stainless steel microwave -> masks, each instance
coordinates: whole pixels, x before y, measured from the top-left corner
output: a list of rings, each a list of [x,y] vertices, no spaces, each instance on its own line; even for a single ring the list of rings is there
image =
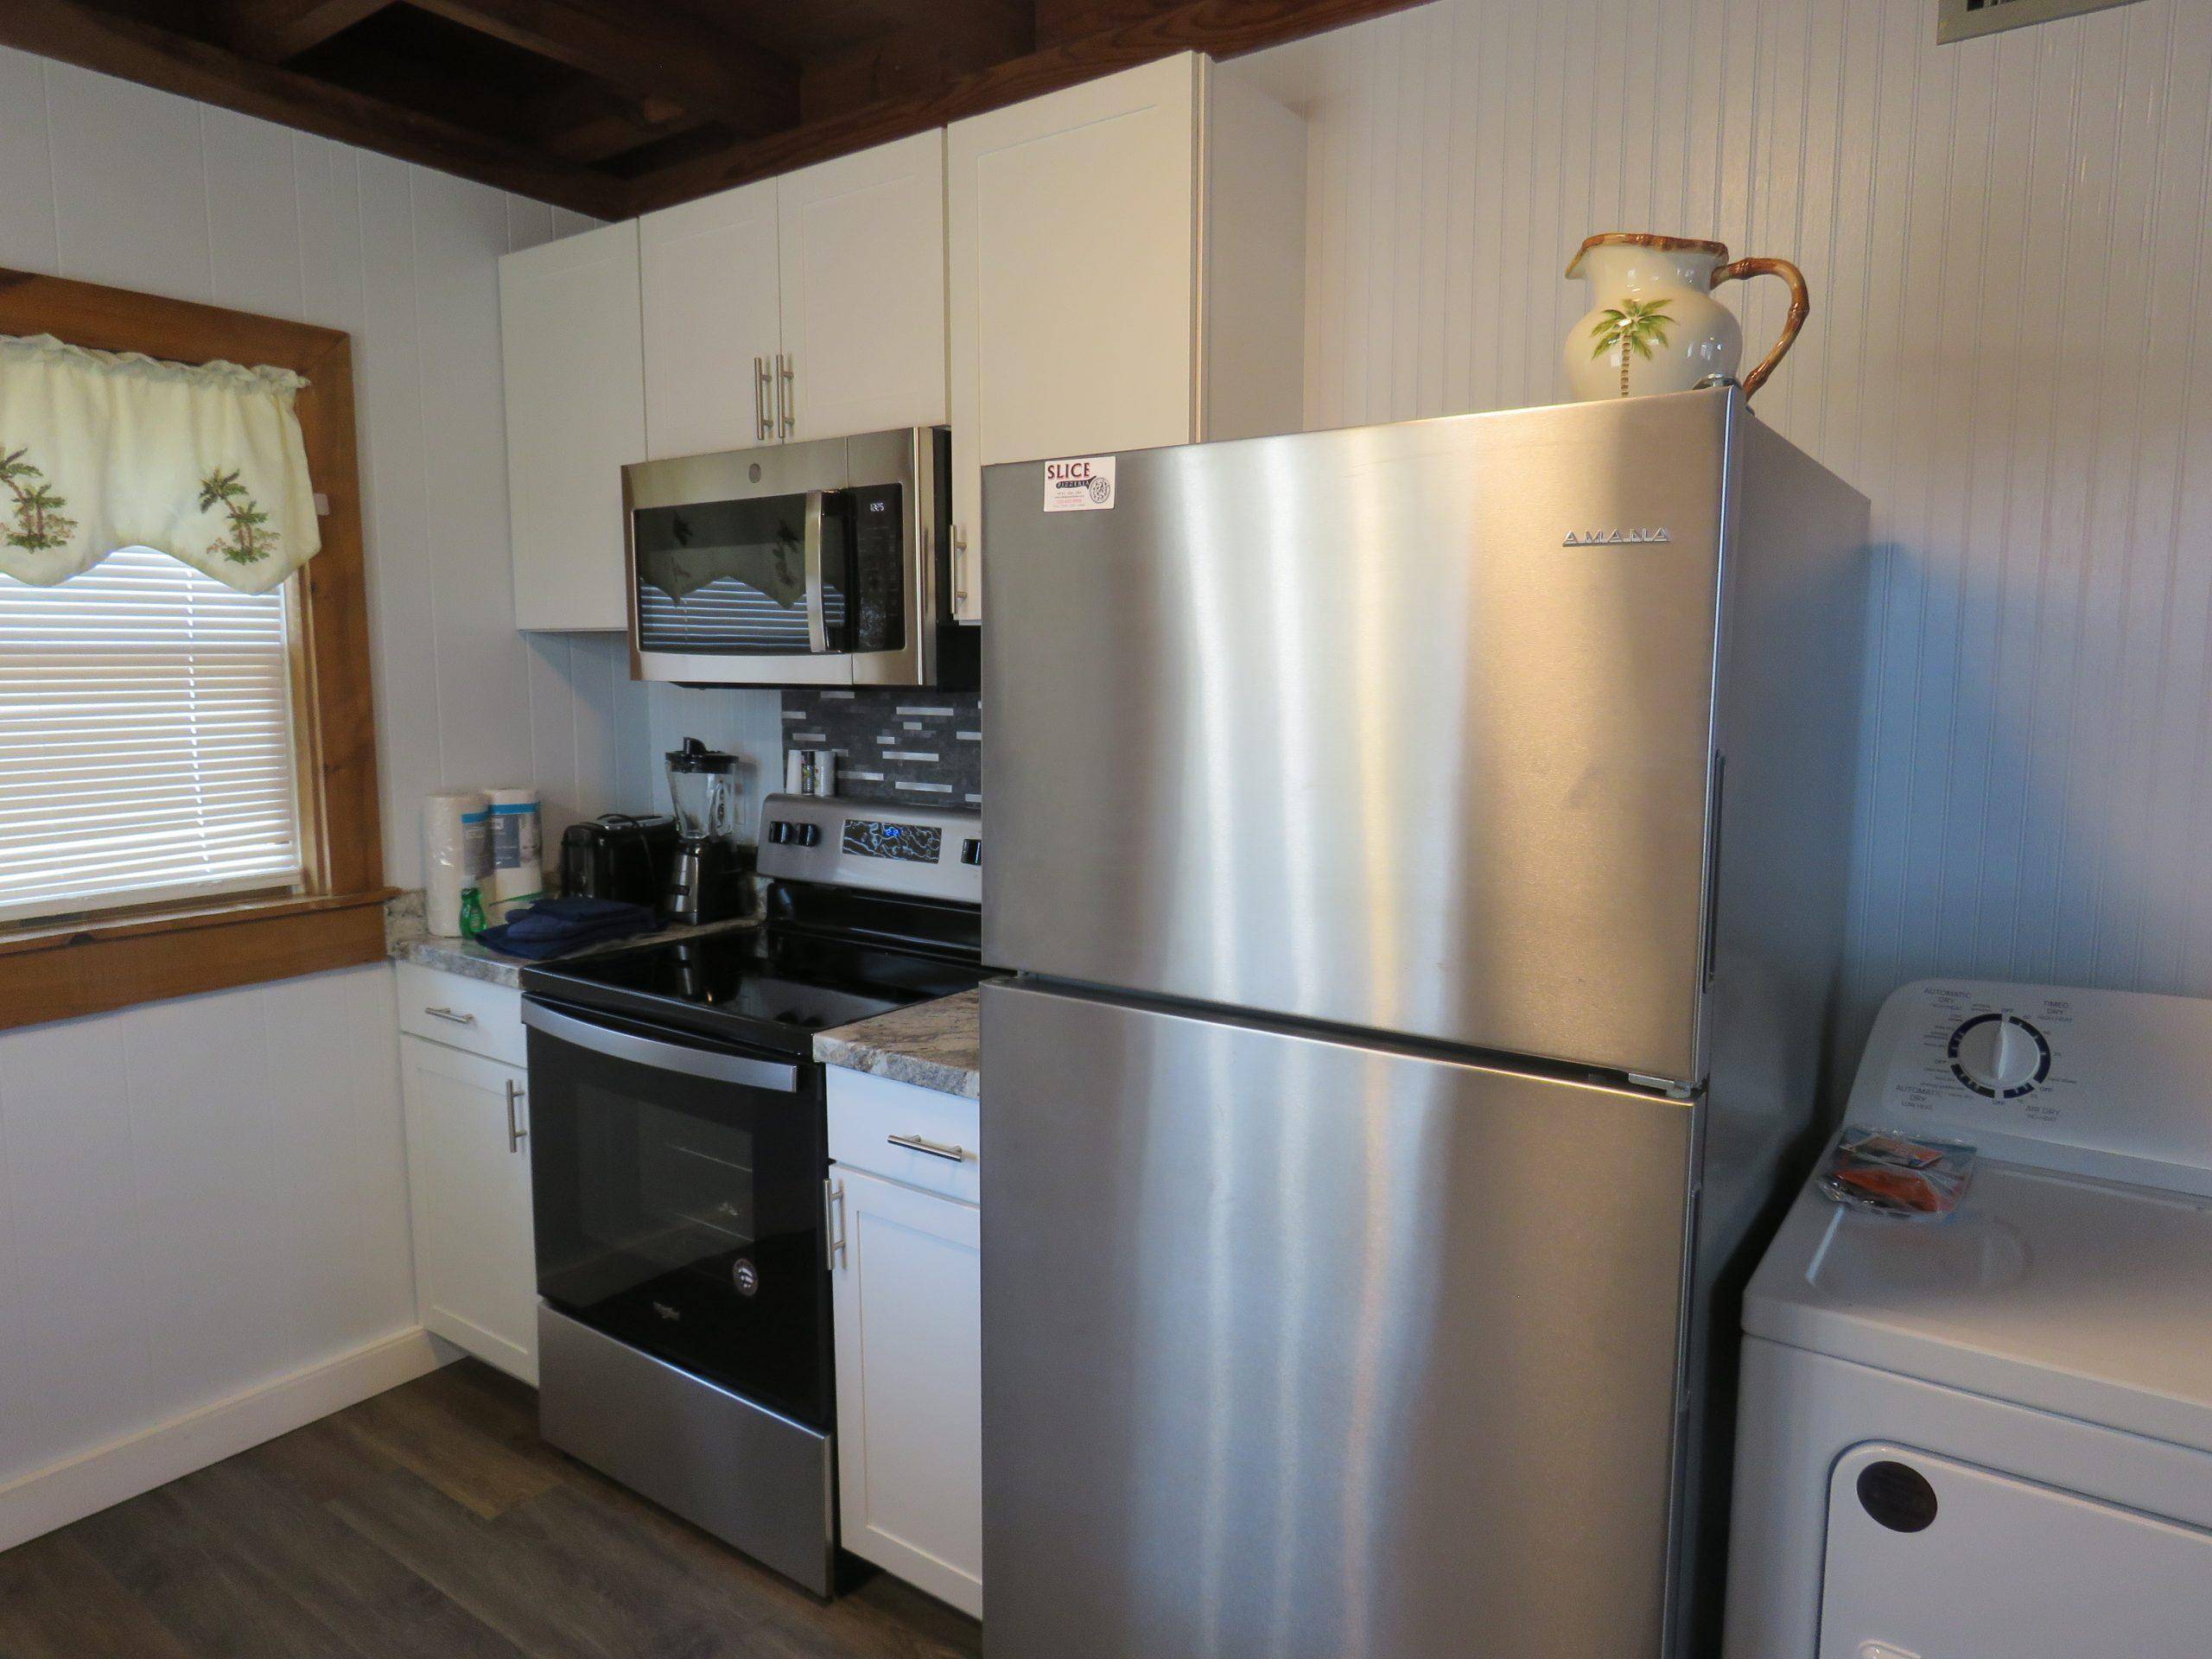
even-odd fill
[[[632,674],[639,680],[734,685],[879,685],[973,689],[978,683],[979,633],[953,622],[949,567],[950,446],[945,428],[921,428],[634,464],[623,472]]]

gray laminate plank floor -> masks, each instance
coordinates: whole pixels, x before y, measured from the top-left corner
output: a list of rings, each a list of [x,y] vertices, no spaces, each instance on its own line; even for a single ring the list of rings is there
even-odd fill
[[[490,1368],[467,1360],[0,1555],[0,1659],[965,1659],[980,1652],[976,1624],[884,1575],[867,1577],[826,1605],[538,1441],[532,1393]]]

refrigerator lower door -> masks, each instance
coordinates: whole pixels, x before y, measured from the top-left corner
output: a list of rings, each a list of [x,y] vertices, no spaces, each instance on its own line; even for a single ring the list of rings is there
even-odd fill
[[[1460,1659],[1477,1655],[1656,1656],[1662,1647],[1691,1108],[1661,1097],[1059,994],[1024,984],[984,989],[982,1128],[985,1653],[992,1659]]]

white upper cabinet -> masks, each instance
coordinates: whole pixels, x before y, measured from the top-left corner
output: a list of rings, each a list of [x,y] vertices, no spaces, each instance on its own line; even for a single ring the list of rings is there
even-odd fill
[[[645,377],[641,357],[638,226],[626,222],[506,255],[499,265],[511,531],[516,626],[524,630],[611,629],[625,626],[620,467],[645,454]]]
[[[767,180],[644,216],[638,226],[642,281],[646,459],[659,459],[752,447],[776,438],[775,359],[780,346],[778,181]]]
[[[943,132],[936,130],[646,216],[640,223],[648,454],[655,459],[943,422],[946,407],[944,296]]]
[[[778,180],[784,414],[789,436],[801,440],[944,423],[947,412],[944,290],[944,133],[938,130],[807,168]]]
[[[963,620],[980,620],[981,467],[1001,461],[1113,451],[1300,429],[1302,421],[1305,126],[1294,114],[1189,53],[958,123],[947,130],[947,246],[957,608]]]

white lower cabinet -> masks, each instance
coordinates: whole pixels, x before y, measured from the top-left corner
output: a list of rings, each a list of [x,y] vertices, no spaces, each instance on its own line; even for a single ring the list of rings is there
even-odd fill
[[[831,1169],[832,1255],[842,1533],[843,1547],[966,1612],[982,1613],[980,1258],[977,1206],[883,1177],[841,1160]],[[834,1114],[841,1083],[882,1084],[833,1069],[830,1075]],[[912,1090],[918,1096],[973,1110],[975,1103]]]
[[[418,1315],[426,1329],[531,1384],[537,1382],[537,1324],[526,1072],[517,1065],[409,1033],[400,1037]]]

